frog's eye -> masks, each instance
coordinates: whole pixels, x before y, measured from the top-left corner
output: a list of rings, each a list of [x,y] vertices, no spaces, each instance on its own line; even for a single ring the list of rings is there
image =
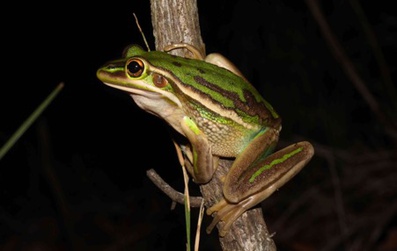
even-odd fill
[[[129,61],[128,61],[126,65],[126,69],[129,76],[134,77],[134,78],[137,77],[141,76],[144,70],[144,64],[141,60],[137,59],[133,59]]]

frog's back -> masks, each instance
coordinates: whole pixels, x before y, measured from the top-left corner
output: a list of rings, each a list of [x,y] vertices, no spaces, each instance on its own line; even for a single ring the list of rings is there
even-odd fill
[[[203,99],[211,103],[213,107],[217,105],[223,110],[230,113],[234,113],[246,123],[274,127],[279,127],[281,120],[279,116],[272,107],[259,93],[250,83],[228,70],[201,60],[197,60],[174,56],[164,52],[155,51],[148,54],[146,58],[157,68],[163,69],[180,81],[180,85],[187,89],[194,91]],[[173,69],[172,71],[167,69]]]
[[[278,130],[280,127],[281,120],[270,104],[266,102],[254,87],[249,82],[226,69],[204,61],[174,56],[160,51],[146,52],[142,51],[140,55],[135,55],[147,61],[149,65],[147,70],[153,74],[157,74],[168,79],[168,83],[172,86],[168,90],[176,96],[182,104],[181,108],[184,114],[190,117],[204,133],[208,138],[212,146],[212,150],[215,155],[230,157],[236,156],[246,144],[256,136],[261,131],[270,127]]]

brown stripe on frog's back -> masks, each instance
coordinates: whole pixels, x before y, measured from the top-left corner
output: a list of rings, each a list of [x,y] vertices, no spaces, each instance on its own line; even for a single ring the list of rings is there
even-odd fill
[[[176,61],[172,61],[172,65],[176,66],[177,67],[181,67],[183,66],[181,62]],[[202,68],[198,67],[196,68],[195,68],[199,73],[204,74],[205,74],[205,72]],[[188,60],[189,60],[189,58],[185,58]]]
[[[234,110],[239,114],[239,110],[248,115],[252,117],[258,116],[259,121],[258,122],[259,124],[266,123],[270,123],[269,119],[276,124],[278,123],[278,115],[274,112],[273,108],[269,104],[264,101],[257,101],[254,95],[250,92],[246,90],[242,90],[245,101],[241,100],[238,93],[228,91],[222,88],[218,85],[213,84],[207,81],[203,78],[199,76],[194,76],[194,80],[198,83],[218,93],[222,93],[223,96],[229,100],[233,101],[234,107],[223,107],[226,109]],[[274,118],[269,118],[270,115]],[[272,121],[276,119],[277,121]]]
[[[269,126],[276,125],[281,123],[281,119],[270,104],[265,100],[263,98],[258,102],[253,94],[247,90],[244,89],[243,92],[244,97],[249,108],[249,112],[245,111],[243,112],[246,112],[252,116],[257,115],[258,115],[261,121],[261,123],[265,123]],[[265,106],[265,110],[263,106]],[[253,114],[255,115],[251,115],[251,113]]]
[[[180,62],[174,61],[173,60],[172,64],[177,67],[181,67],[182,65]]]

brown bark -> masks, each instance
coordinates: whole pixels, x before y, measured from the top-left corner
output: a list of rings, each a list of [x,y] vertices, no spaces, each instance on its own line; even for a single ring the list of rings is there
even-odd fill
[[[161,50],[166,46],[175,43],[189,43],[205,53],[205,46],[201,37],[197,5],[196,0],[151,0],[151,7],[153,30],[155,40],[156,49]],[[243,214],[233,225],[231,229],[225,237],[219,238],[223,250],[276,250],[276,247],[268,231],[263,217],[261,208],[255,208]],[[223,198],[221,177],[225,175],[233,162],[229,160],[220,159],[219,166],[212,180],[207,184],[201,186],[200,188],[207,208]],[[171,53],[176,53],[180,56],[185,56],[181,50],[176,50]],[[205,233],[200,236],[206,237]]]

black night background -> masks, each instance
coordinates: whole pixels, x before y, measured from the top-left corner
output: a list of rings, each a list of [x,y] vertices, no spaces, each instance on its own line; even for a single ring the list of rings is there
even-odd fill
[[[0,161],[0,250],[185,250],[184,208],[180,205],[170,211],[171,201],[146,178],[146,171],[152,167],[175,189],[183,191],[182,174],[167,126],[164,122],[140,109],[127,94],[104,85],[96,77],[96,70],[107,61],[118,58],[127,45],[134,43],[145,46],[133,16],[135,12],[152,49],[154,45],[150,16],[150,2],[145,0],[129,0],[90,4],[74,1],[39,3],[35,1],[24,3],[15,2],[3,7],[2,24],[2,79],[0,83],[0,146],[4,144],[16,129],[61,81],[65,87],[39,118]],[[397,19],[393,2],[361,1],[362,13],[356,8],[357,1],[318,1],[333,32],[379,107],[381,114],[374,112],[354,85],[328,45],[305,1],[220,0],[216,1],[198,1],[201,30],[207,53],[219,52],[233,61],[283,118],[280,147],[302,140],[311,141],[317,150],[314,158],[298,175],[262,204],[265,219],[279,250],[366,250],[397,250],[397,115],[396,76]],[[208,236],[203,230],[199,250],[220,250],[216,230]],[[198,209],[193,209],[192,220],[195,226]],[[197,185],[191,184],[192,194],[198,195]],[[210,222],[211,216],[204,216],[204,227]],[[375,48],[368,35],[376,41]]]

